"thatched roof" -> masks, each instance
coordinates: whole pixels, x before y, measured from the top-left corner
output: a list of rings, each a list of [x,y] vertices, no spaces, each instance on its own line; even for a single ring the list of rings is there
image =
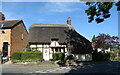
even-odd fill
[[[70,47],[73,46],[71,47],[75,49],[71,51],[73,52],[71,53],[90,53],[92,48],[91,46],[91,42],[81,35],[75,31],[75,30],[71,25],[65,24],[35,24],[31,25],[31,26],[29,30],[29,43],[51,43],[51,40],[54,39],[58,39],[59,41],[59,43],[64,43],[68,45],[69,42],[71,44]]]
[[[51,43],[51,39],[59,39],[59,43],[65,43],[66,41],[65,40],[66,36],[65,31],[66,29],[67,31],[68,27],[67,25],[59,24],[34,24],[30,27],[29,32],[29,42],[33,43],[37,43],[35,42],[40,43]]]
[[[70,49],[71,53],[76,54],[81,54],[79,53],[83,54],[90,53],[92,52],[92,47],[91,42],[81,35],[74,30],[73,32],[73,30],[69,30],[66,34],[67,34],[67,37],[69,41],[68,42],[69,44],[68,49]]]

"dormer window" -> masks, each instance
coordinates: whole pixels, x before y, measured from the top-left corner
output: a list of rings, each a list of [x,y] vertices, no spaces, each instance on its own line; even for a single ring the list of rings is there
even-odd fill
[[[57,38],[53,38],[55,39],[51,39],[51,43],[50,46],[52,47],[56,47],[60,46]]]
[[[53,38],[53,39],[50,40],[52,41],[58,41],[58,39],[57,38]]]

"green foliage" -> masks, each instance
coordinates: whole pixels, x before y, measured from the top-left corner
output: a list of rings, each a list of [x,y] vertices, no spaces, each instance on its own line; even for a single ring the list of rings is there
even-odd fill
[[[69,55],[68,57],[67,55],[66,62],[69,63],[70,66],[74,61],[74,59],[73,55]]]
[[[52,56],[54,61],[59,60],[59,53],[53,53]]]
[[[52,54],[53,60],[54,61],[59,60],[64,61],[65,55],[64,53],[54,53]]]
[[[117,9],[119,12],[120,10],[120,1],[116,3]]]
[[[25,61],[41,61],[42,59],[42,53],[41,52],[33,51],[34,52],[31,51],[29,52],[23,52],[21,56],[21,59]]]
[[[93,35],[92,42],[96,42],[96,38],[95,35]]]
[[[16,52],[12,54],[12,61],[17,60],[21,60],[21,58],[22,52]]]
[[[110,53],[104,53],[100,52],[96,52],[92,54],[93,61],[109,61],[110,59]]]
[[[120,60],[120,50],[117,48],[111,48],[110,55],[110,60],[112,61],[116,61]]]
[[[2,51],[0,49],[0,56],[2,56]]]
[[[60,53],[59,57],[61,61],[64,61],[65,57],[65,54],[64,53]]]
[[[89,21],[87,22],[91,22],[95,20],[97,23],[100,23],[104,21],[104,19],[106,19],[110,17],[111,16],[110,11],[110,10],[113,6],[113,5],[117,6],[117,9],[119,12],[120,8],[120,1],[118,2],[86,2],[86,6],[87,5],[90,7],[86,10],[85,11],[86,15],[87,14]]]
[[[38,61],[42,61],[42,52],[38,51],[30,51],[28,52],[17,52],[13,53],[12,57],[12,61],[15,62],[27,62]]]

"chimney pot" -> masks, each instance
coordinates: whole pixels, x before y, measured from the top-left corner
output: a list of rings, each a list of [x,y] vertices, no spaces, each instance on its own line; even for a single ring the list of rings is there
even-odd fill
[[[5,19],[4,13],[3,15],[1,11],[0,13],[0,21],[4,21]]]

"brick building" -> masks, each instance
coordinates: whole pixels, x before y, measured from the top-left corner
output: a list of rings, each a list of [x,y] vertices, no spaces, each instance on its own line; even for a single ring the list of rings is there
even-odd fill
[[[8,56],[11,57],[12,53],[19,51],[21,51],[26,47],[27,43],[28,33],[24,24],[22,20],[1,20],[0,23],[0,51],[2,52],[2,56],[4,57]]]

